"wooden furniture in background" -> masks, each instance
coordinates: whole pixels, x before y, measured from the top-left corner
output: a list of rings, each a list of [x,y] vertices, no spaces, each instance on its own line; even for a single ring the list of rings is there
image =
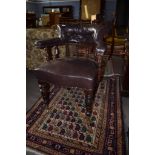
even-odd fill
[[[56,12],[50,12],[49,15],[49,19],[50,21],[49,22],[50,26],[57,24],[59,24],[60,16],[61,18],[62,13]]]
[[[34,13],[26,13],[26,27],[29,28],[35,28],[36,26],[36,14]]]
[[[73,18],[73,10],[72,6],[68,5],[66,6],[44,6],[43,9],[43,13],[45,14],[49,14],[50,23],[48,24],[51,26],[57,24],[61,23],[60,22],[60,21],[65,22],[67,20],[72,20]]]
[[[121,35],[121,36],[117,34],[116,23],[116,18],[115,16],[112,24],[112,31],[110,36],[104,39],[104,43],[107,45],[107,49],[106,53],[109,55],[109,59],[114,55],[122,56],[124,57],[128,56],[128,33],[126,32],[125,34]]]

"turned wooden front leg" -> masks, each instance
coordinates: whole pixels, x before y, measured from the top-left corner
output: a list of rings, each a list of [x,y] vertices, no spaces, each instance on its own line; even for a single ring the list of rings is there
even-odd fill
[[[49,83],[42,81],[39,80],[38,82],[41,94],[45,104],[48,104],[49,102],[50,88],[50,87]]]
[[[91,115],[92,109],[92,105],[94,98],[94,92],[91,90],[87,90],[83,91],[85,92],[85,99],[86,111],[86,115],[89,116]]]

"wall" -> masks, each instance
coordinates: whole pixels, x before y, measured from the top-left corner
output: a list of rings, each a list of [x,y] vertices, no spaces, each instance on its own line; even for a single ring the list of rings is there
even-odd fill
[[[115,13],[116,9],[117,0],[105,0],[104,14],[104,18],[106,21],[110,21],[113,20],[114,16],[113,14]]]

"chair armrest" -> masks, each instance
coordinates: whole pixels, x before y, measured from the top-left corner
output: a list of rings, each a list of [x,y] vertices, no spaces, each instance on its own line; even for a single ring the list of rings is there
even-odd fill
[[[101,81],[102,77],[103,79],[104,71],[104,67],[105,69],[104,62],[104,57],[106,50],[106,45],[102,42],[99,43],[98,41],[97,44],[95,48],[95,59],[98,64],[98,81]]]
[[[65,44],[65,41],[59,38],[53,38],[53,39],[39,40],[35,42],[35,46],[38,48],[42,49],[47,48],[52,48],[52,47],[61,45]]]

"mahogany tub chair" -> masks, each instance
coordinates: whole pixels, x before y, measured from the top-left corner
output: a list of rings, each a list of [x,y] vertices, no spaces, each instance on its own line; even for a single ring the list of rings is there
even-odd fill
[[[46,40],[40,40],[35,43],[36,47],[46,50],[48,54],[47,63],[42,64],[39,68],[34,69],[34,73],[38,80],[39,85],[44,102],[47,104],[49,103],[50,88],[50,84],[54,84],[54,85],[68,88],[71,87],[76,87],[84,89],[85,97],[86,115],[89,116],[91,115],[92,105],[94,98],[102,73],[102,58],[104,54],[106,48],[103,42],[103,38],[108,34],[108,25],[90,25],[84,24],[86,25],[78,24],[67,24],[65,25],[57,25],[60,32],[60,37]],[[61,45],[65,45],[66,49],[66,58],[59,58],[59,52],[60,54],[59,47]],[[70,58],[69,49],[69,45],[75,45],[76,49],[74,52],[75,56]],[[85,51],[82,58],[80,54],[79,55],[80,51]],[[51,52],[51,48],[55,50],[55,55]],[[89,58],[92,53],[93,57]],[[51,60],[55,58],[55,60]]]

